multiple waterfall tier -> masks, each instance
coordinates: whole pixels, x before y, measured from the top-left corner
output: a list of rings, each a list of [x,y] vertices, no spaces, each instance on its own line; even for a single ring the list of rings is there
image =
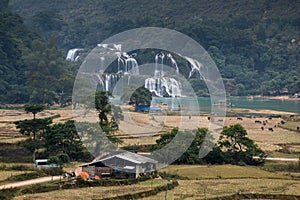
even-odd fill
[[[111,47],[115,52],[117,56],[117,67],[115,64],[115,68],[112,73],[103,72],[95,73],[95,79],[98,83],[97,90],[104,90],[113,92],[116,86],[120,87],[120,86],[124,89],[126,85],[135,84],[136,82],[130,80],[136,77],[142,77],[144,83],[138,82],[139,85],[144,85],[154,96],[161,97],[182,97],[182,87],[178,79],[179,75],[179,69],[176,61],[170,52],[166,54],[162,52],[155,55],[155,60],[154,73],[153,71],[147,74],[140,74],[140,67],[136,59],[137,54],[135,53],[128,55],[127,53],[121,52],[120,47],[115,45]],[[196,72],[200,72],[201,64],[190,58],[184,57],[191,65],[191,68],[189,74],[189,78]],[[66,59],[75,62],[78,60],[78,52],[83,49],[70,49]],[[105,58],[104,56],[100,56],[100,65],[103,65]],[[100,44],[99,48],[100,47],[106,49],[111,46]],[[164,65],[164,62],[168,62],[168,65]]]

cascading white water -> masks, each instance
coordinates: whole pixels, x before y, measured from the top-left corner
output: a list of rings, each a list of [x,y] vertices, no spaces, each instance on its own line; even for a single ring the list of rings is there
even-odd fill
[[[118,58],[118,72],[116,73],[121,74],[123,72],[122,68],[123,68],[125,64],[123,59],[122,59],[120,55]]]
[[[194,59],[188,57],[184,57],[191,65],[191,71],[189,73],[189,79],[195,72],[199,72],[200,76],[201,74],[201,69],[203,66],[201,63]]]
[[[150,91],[156,96],[161,97],[178,97],[182,96],[181,85],[170,73],[164,72],[164,59],[165,57],[170,61],[171,65],[175,70],[176,74],[179,74],[179,68],[176,62],[171,53],[165,54],[161,52],[155,55],[155,68],[153,77],[150,77],[145,80],[144,85]],[[117,83],[121,77],[127,76],[127,81],[124,83],[130,85],[131,76],[139,75],[140,73],[139,66],[136,59],[133,57],[137,56],[134,54],[128,55],[127,53],[123,53],[119,52],[117,62],[117,69],[115,74],[103,74],[98,76],[97,75],[100,87],[98,87],[108,91],[112,91]],[[200,71],[203,66],[197,61],[191,58],[182,56],[184,58],[191,64],[191,69],[189,73],[189,79],[196,71],[201,75]],[[107,47],[102,45],[102,47],[107,48]]]
[[[170,97],[180,97],[181,95],[181,87],[179,83],[176,79],[168,77],[162,77],[160,78],[147,78],[145,81],[145,88],[150,89],[148,90],[156,95],[156,96],[161,97],[167,96]]]
[[[110,91],[111,76],[110,74],[106,74],[105,77],[105,89],[106,91]]]
[[[154,77],[160,77],[164,76],[163,65],[164,61],[164,57],[165,57],[164,53],[161,52],[155,55],[155,68]]]
[[[126,65],[125,69],[126,69],[125,73],[129,73],[135,75],[139,75],[139,69],[138,64],[136,60],[134,58],[130,57],[131,58],[127,58],[125,61],[125,67]]]
[[[166,96],[171,97],[180,97],[181,95],[181,86],[177,80],[173,78],[167,77],[164,71],[163,65],[165,56],[161,51],[161,53],[155,55],[155,66],[154,77],[148,78],[145,81],[145,88],[149,89],[149,91],[153,93],[157,96],[162,97]],[[167,54],[167,59],[168,57],[171,61],[172,65],[176,68],[176,73],[180,73],[176,62],[172,56],[171,54]]]
[[[71,61],[72,62],[77,62],[79,58],[79,54],[78,56],[79,51],[81,51],[84,49],[75,48],[74,49],[70,49],[67,54],[66,59],[67,60]]]
[[[167,55],[167,56],[170,60],[172,64],[176,69],[176,73],[179,74],[179,69],[177,65],[177,63],[173,57],[169,52]]]

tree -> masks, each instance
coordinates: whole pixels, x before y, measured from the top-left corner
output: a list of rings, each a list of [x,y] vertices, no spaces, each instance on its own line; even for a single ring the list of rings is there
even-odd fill
[[[32,135],[33,139],[32,137],[33,140],[40,139],[41,134],[45,131],[52,122],[52,119],[50,118],[45,118],[43,119],[35,119],[27,120],[27,119],[14,122],[16,126],[17,129],[19,129],[19,132],[24,135],[31,137]]]
[[[130,101],[135,102],[135,105],[145,105],[149,106],[151,103],[152,99],[152,95],[150,91],[146,88],[144,86],[140,86],[142,87],[137,88],[132,94],[130,98]]]
[[[43,111],[45,108],[43,105],[39,104],[27,104],[24,106],[24,110],[27,112],[31,112],[33,115],[33,119],[29,120],[25,119],[27,120],[16,121],[15,124],[20,131],[21,134],[29,136],[33,135],[33,140],[37,139],[36,138],[36,134],[39,133],[43,132],[52,122],[52,119],[50,118],[40,119],[36,119],[36,114],[39,112]]]
[[[115,136],[114,134],[118,129],[118,124],[117,122],[122,119],[124,119],[122,113],[120,108],[119,110],[116,106],[112,106],[109,102],[109,97],[113,97],[112,96],[111,92],[107,91],[96,91],[94,96],[95,100],[95,109],[97,110],[100,121],[99,123],[102,130],[107,137],[115,144],[121,144],[123,141]]]
[[[44,119],[39,119],[23,120],[14,122],[16,126],[17,129],[21,129],[19,131],[21,134],[29,136],[33,135],[33,138],[30,138],[24,143],[26,148],[33,153],[33,161],[35,161],[35,155],[36,149],[39,149],[42,145],[42,139],[41,137],[44,132],[49,126],[52,122],[52,119],[50,118],[46,118]]]
[[[121,100],[124,102],[128,102],[128,101],[132,102],[136,105],[150,105],[152,100],[152,95],[151,93],[148,89],[143,86],[139,87],[136,89],[135,90],[136,86],[132,85],[130,85],[126,87],[124,93],[121,97]]]
[[[57,92],[61,92],[64,88],[61,80],[67,78],[64,76],[68,71],[67,64],[65,60],[63,59],[62,54],[57,48],[53,42],[47,43],[41,40],[36,39],[31,42],[31,48],[24,52],[23,57],[24,62],[27,67],[25,73],[26,78],[27,82],[26,81],[27,86],[32,92],[30,96],[30,103],[39,103],[51,105],[55,102],[58,102],[58,97]]]
[[[41,145],[42,141],[41,137],[44,132],[49,126],[52,122],[52,118],[37,119],[36,116],[37,113],[42,111],[43,109],[44,111],[44,106],[39,104],[29,105],[31,104],[26,104],[24,108],[26,112],[31,112],[33,115],[33,119],[28,120],[28,119],[17,121],[14,122],[14,123],[21,134],[25,135],[30,137],[25,144],[26,148],[33,153],[33,161],[35,161],[35,152]],[[31,138],[31,134],[32,136],[34,138]]]
[[[210,138],[211,137],[206,135],[209,134],[208,129],[204,128],[200,128],[196,130],[190,131],[178,131],[178,128],[173,128],[170,133],[162,134],[160,138],[156,140],[156,144],[153,149],[154,150],[160,149],[170,143],[177,134],[181,134],[183,137],[183,139],[189,137],[193,137],[194,139],[191,144],[188,148],[174,163],[179,164],[199,164],[203,163],[199,156],[199,151],[204,140],[206,136],[209,137],[208,139],[212,139]],[[177,148],[181,145],[183,144],[181,143],[174,145]],[[172,153],[171,151],[167,153]],[[176,149],[173,150],[176,151]]]
[[[69,120],[67,121],[68,122],[55,124],[48,128],[43,135],[43,136],[45,142],[44,146],[46,149],[46,154],[53,156],[61,155],[65,155],[69,157],[70,159],[75,160],[82,160],[84,156],[84,150],[83,145],[77,133],[76,127],[74,121]]]
[[[206,157],[200,159],[199,154],[200,149],[205,147],[203,143],[204,141],[208,142],[212,142],[214,141],[212,136],[206,128],[200,128],[196,130],[193,141],[190,146],[175,162],[177,164],[200,164],[205,162],[214,164],[215,163],[221,164],[225,163],[236,164],[242,164],[257,165],[263,163],[265,154],[260,148],[255,145],[253,141],[246,136],[247,134],[245,130],[241,125],[237,124],[229,127],[225,127],[220,136],[218,143]],[[179,133],[177,128],[171,130],[171,132],[164,134],[156,141],[156,145],[153,147],[153,151],[159,149],[165,146],[172,141],[173,138]],[[193,135],[193,131],[184,131],[183,133],[184,137],[187,137]],[[175,145],[178,149],[182,144],[179,143]],[[253,159],[253,156],[259,156],[259,159]],[[169,154],[173,152],[170,150]],[[177,149],[172,149],[175,151]]]
[[[260,162],[261,161],[257,161],[252,157],[255,156],[259,156],[263,157],[265,154],[255,143],[254,145],[254,141],[248,138],[246,130],[239,124],[235,124],[228,127],[224,127],[223,131],[222,131],[218,144],[218,146],[224,154],[225,162],[235,164],[239,164],[243,163],[248,164],[259,164]]]
[[[43,111],[45,108],[45,106],[40,104],[26,104],[24,107],[24,108],[27,113],[30,112],[33,114],[33,119],[35,119],[36,114],[39,112]]]

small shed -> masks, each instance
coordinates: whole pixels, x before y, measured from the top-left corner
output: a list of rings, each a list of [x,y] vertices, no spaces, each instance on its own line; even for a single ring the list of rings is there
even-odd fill
[[[125,178],[129,177],[136,178],[149,172],[156,171],[156,166],[158,162],[156,160],[131,152],[126,151],[119,153],[113,155],[107,156],[101,159],[98,159],[90,163],[85,164],[81,165],[83,171],[88,172],[92,176],[98,175],[101,178],[108,177]]]
[[[135,111],[138,112],[147,112],[148,110],[148,113],[150,109],[150,105],[136,105],[135,107]]]

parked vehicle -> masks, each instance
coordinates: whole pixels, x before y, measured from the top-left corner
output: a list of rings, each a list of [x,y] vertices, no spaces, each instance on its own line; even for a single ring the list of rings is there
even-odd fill
[[[35,162],[35,167],[37,168],[41,168],[39,169],[44,168],[58,168],[59,166],[55,164],[52,163],[51,165],[48,161],[48,159],[36,159]]]

